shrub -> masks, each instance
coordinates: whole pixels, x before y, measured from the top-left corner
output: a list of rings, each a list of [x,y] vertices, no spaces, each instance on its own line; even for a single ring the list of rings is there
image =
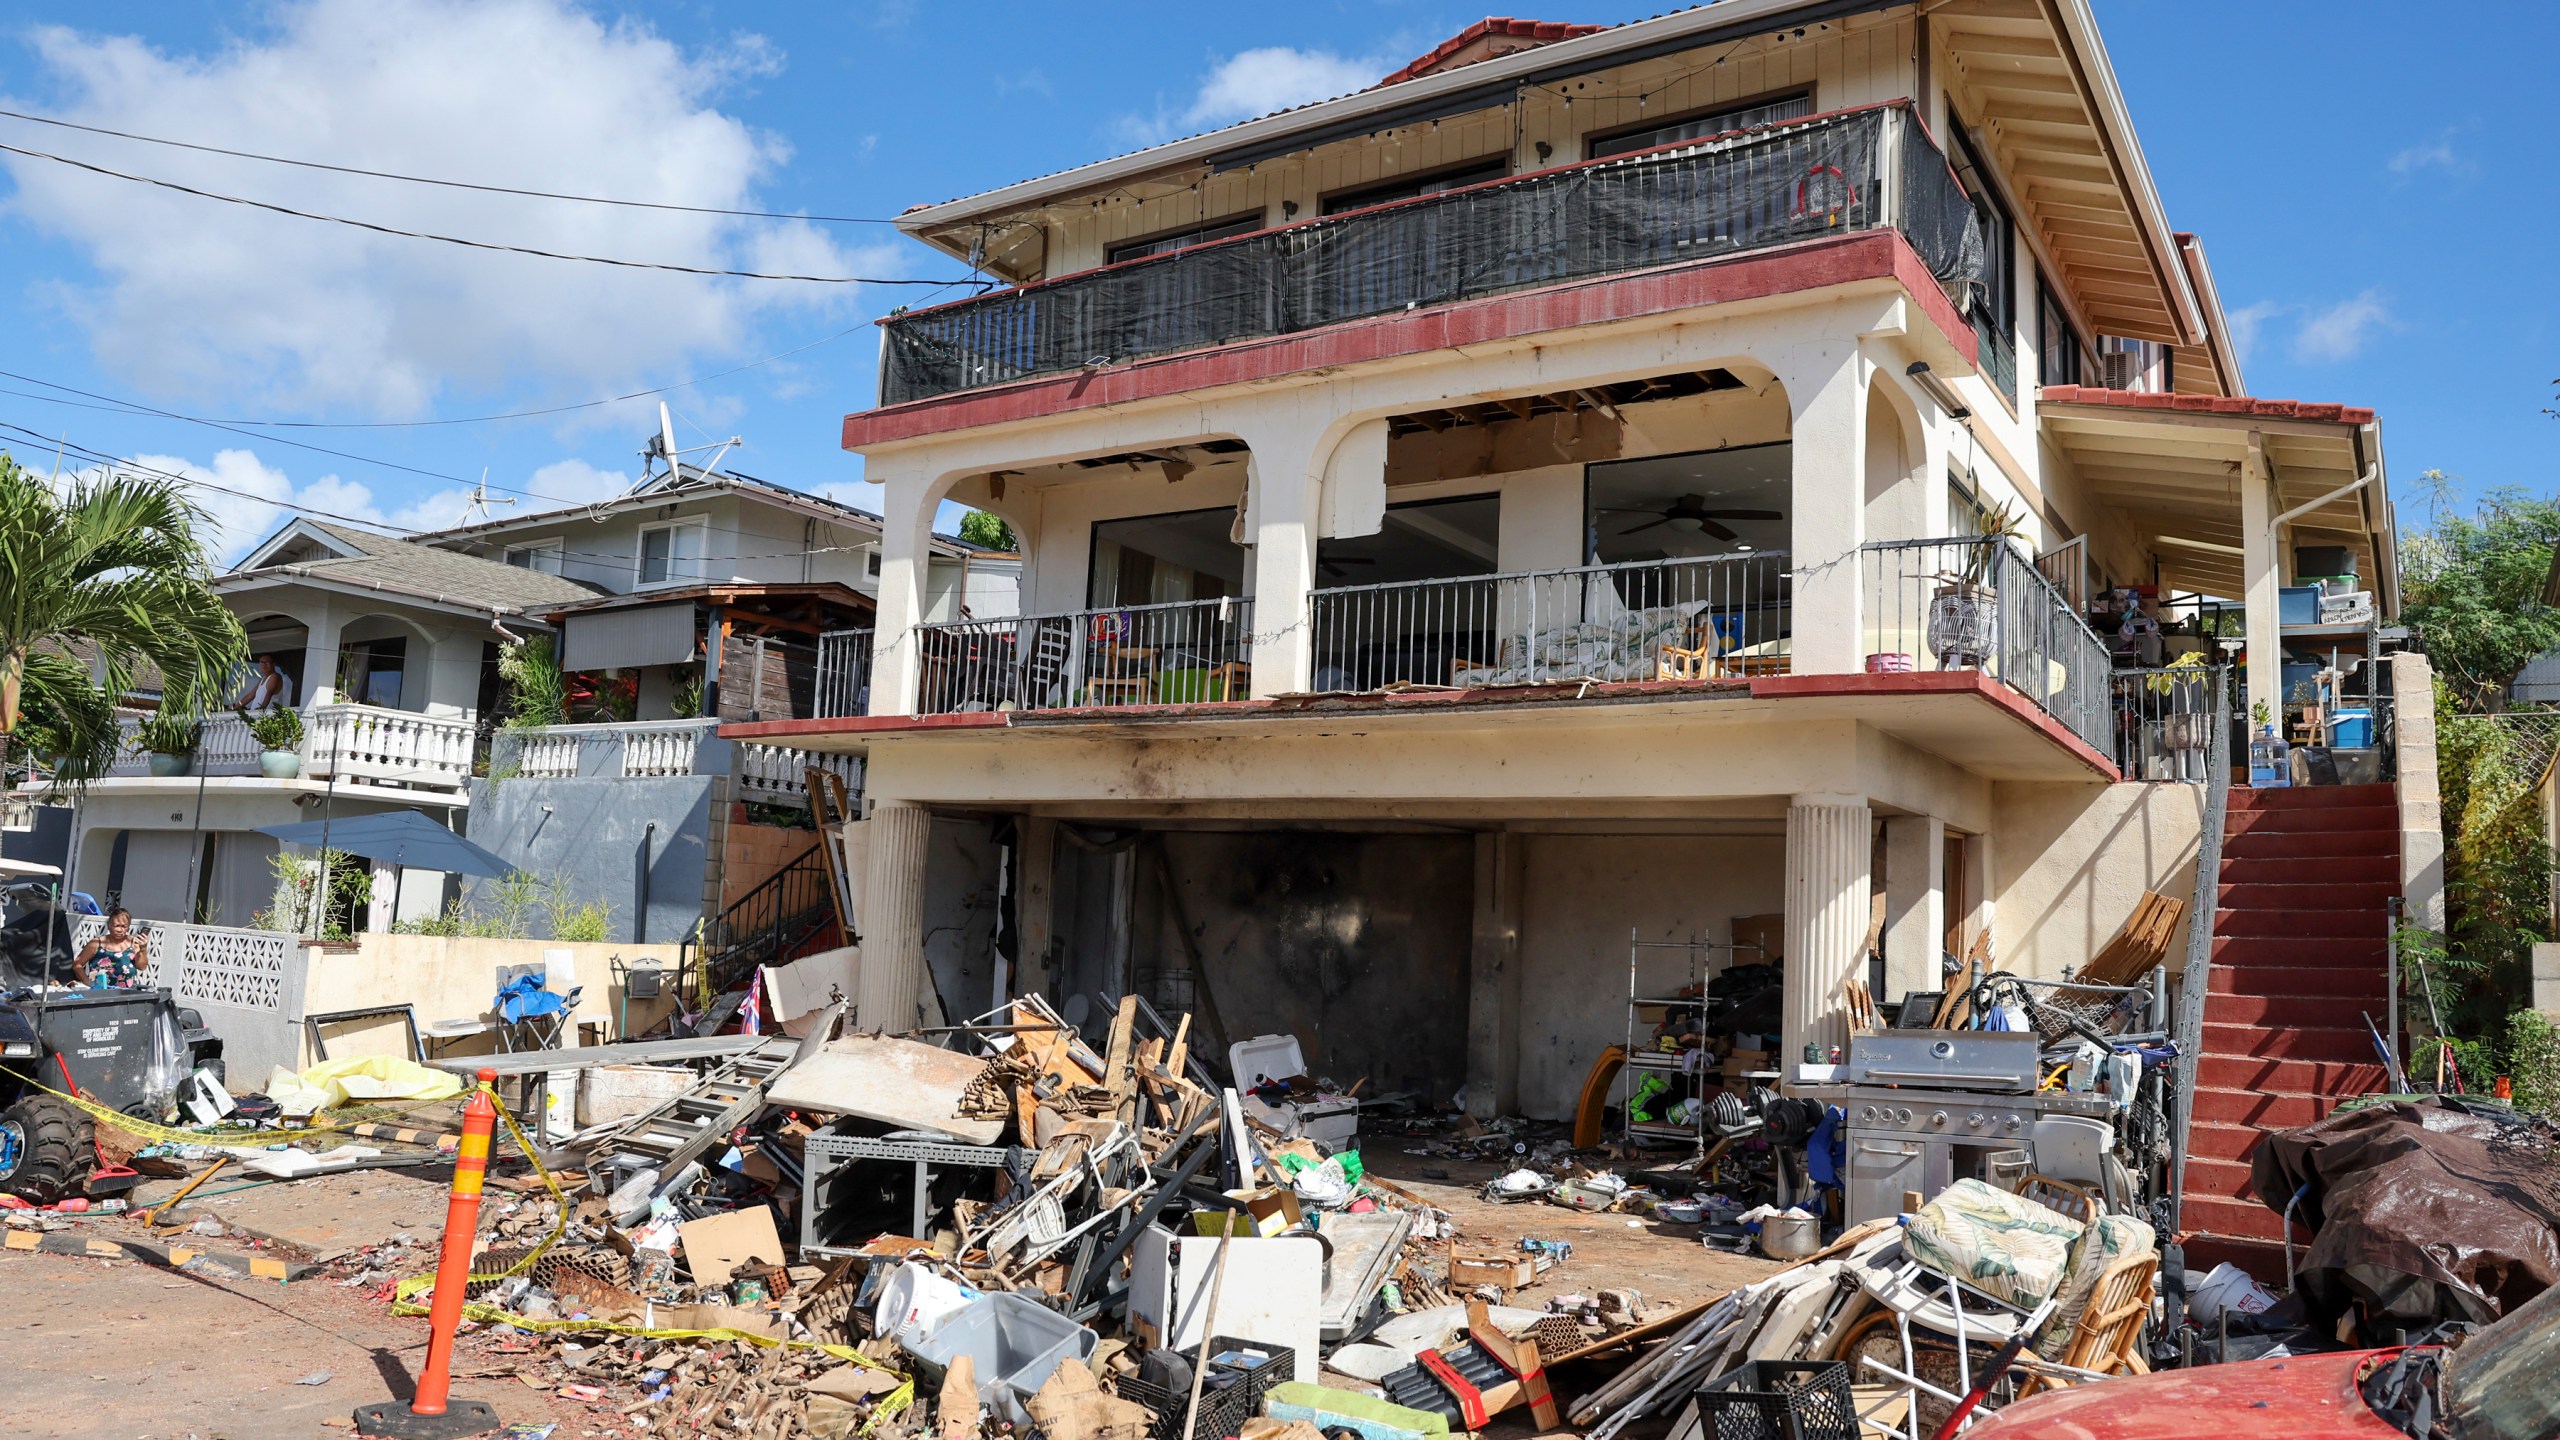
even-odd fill
[[[134,743],[137,750],[150,753],[172,755],[190,755],[199,748],[202,736],[202,717],[183,713],[164,706],[141,719],[136,725]]]
[[[2516,1011],[2509,1019],[2506,1050],[2506,1072],[2512,1081],[2512,1098],[2517,1109],[2547,1116],[2560,1115],[2560,1032],[2543,1014],[2529,1009]]]

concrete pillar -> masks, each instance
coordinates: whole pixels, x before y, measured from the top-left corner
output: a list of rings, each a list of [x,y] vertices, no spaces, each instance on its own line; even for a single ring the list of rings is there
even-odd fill
[[[1477,835],[1468,1010],[1467,1083],[1470,1115],[1481,1120],[1517,1112],[1521,1043],[1519,946],[1524,916],[1527,840],[1513,833],[1495,832]]]
[[[296,700],[304,706],[324,705],[336,702],[335,680],[340,661],[340,636],[344,620],[334,605],[324,605],[308,617],[302,683]]]
[[[1788,1074],[1801,1059],[1809,1041],[1822,1053],[1847,1041],[1841,986],[1863,969],[1863,948],[1871,917],[1872,814],[1863,795],[1803,794],[1791,798],[1787,819],[1785,889],[1784,1037],[1780,1065]]]
[[[1868,646],[1860,546],[1865,543],[1868,370],[1856,338],[1843,338],[1794,349],[1775,365],[1792,409],[1792,508],[1790,545],[1793,571],[1791,669],[1799,674],[1860,673]]]
[[[1896,1003],[1908,992],[1940,989],[1945,929],[1945,825],[1939,818],[1924,815],[1887,817],[1883,822],[1886,853],[1886,926],[1885,931],[1886,993],[1875,997],[1882,1006]]]
[[[432,716],[461,719],[471,717],[476,709],[486,642],[496,638],[493,631],[477,629],[440,635],[434,640],[425,673],[417,678],[424,684],[422,695],[403,694],[404,707]]]
[[[855,1019],[861,1028],[903,1034],[923,1024],[923,999],[928,984],[924,940],[926,874],[932,818],[926,808],[907,802],[879,802],[863,825],[868,839],[868,873],[863,895],[862,954]]]
[[[1249,428],[1243,437],[1250,448],[1248,479],[1254,638],[1250,694],[1257,698],[1311,689],[1313,669],[1308,596],[1313,588],[1325,427],[1320,417],[1288,411],[1275,416],[1269,425]]]
[[[2388,675],[2394,705],[2397,775],[2395,789],[2399,818],[2403,894],[2407,902],[2406,923],[2441,933],[2446,929],[2444,845],[2431,661],[2421,654],[2404,651],[2391,659]],[[2537,997],[2540,986],[2537,958]]]
[[[883,482],[883,530],[869,714],[876,715],[910,715],[918,712],[922,664],[914,627],[925,619],[930,523],[937,499],[928,473],[884,467],[884,473],[873,476]]]
[[[2252,737],[2259,732],[2256,717],[2262,705],[2269,719],[2282,726],[2281,644],[2278,614],[2280,575],[2271,472],[2260,436],[2252,432],[2240,481],[2246,645],[2246,712]]]

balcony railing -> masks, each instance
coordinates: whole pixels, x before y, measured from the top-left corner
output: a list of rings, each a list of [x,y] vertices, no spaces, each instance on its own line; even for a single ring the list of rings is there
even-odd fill
[[[922,669],[919,713],[1169,704],[1245,698],[1250,688],[1252,605],[1246,598],[1225,598],[918,626]]]
[[[850,629],[821,633],[817,647],[817,674],[814,715],[820,719],[868,714],[869,686],[875,632],[870,629]]]
[[[345,703],[311,707],[304,711],[305,737],[300,749],[299,777],[459,790],[467,783],[472,771],[474,731],[469,719],[428,715],[361,704]],[[263,749],[236,714],[218,714],[204,719],[201,739],[187,772],[213,778],[261,775]],[[150,774],[148,757],[131,751],[139,717],[127,717],[121,721],[123,752],[106,773],[106,779]]]
[[[493,774],[501,785],[510,779],[639,778],[728,775],[736,779],[737,799],[798,806],[806,803],[806,770],[813,766],[838,773],[855,795],[862,789],[863,771],[859,759],[758,743],[729,744],[718,739],[719,721],[695,720],[608,722],[500,730],[492,743]]]
[[[1969,281],[1982,263],[1973,210],[1941,153],[1904,104],[1837,113],[1504,180],[1232,238],[888,319],[881,390],[886,405],[1244,339],[1304,332],[1365,317],[1446,304],[1531,287],[1692,261],[1865,230],[1899,229],[1943,283]]]
[[[2028,556],[2004,540],[1975,537],[1872,543],[1860,551],[1867,664],[1869,671],[1979,670],[2034,702],[2101,753],[2116,753],[2110,710],[2112,663],[2106,646]]]
[[[1404,684],[1477,688],[1580,680],[1621,681],[1724,678],[1785,672],[1789,664],[1790,559],[1783,551],[1588,567],[1321,589],[1309,597],[1316,691],[1366,692]]]

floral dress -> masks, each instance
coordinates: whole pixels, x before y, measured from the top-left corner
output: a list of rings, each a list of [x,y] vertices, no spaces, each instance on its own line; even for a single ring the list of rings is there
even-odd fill
[[[142,970],[139,955],[141,943],[138,938],[131,937],[120,943],[101,938],[88,966],[93,988],[134,988],[139,984]]]

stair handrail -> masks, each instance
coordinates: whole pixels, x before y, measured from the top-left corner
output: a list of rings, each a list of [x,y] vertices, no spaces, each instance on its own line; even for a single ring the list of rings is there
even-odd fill
[[[737,953],[751,944],[772,941],[803,913],[832,908],[833,902],[825,872],[825,838],[822,833],[812,844],[721,911],[704,957],[706,973],[724,968]],[[813,889],[812,903],[795,910],[785,908],[785,887],[798,880]]]
[[[2171,1235],[2181,1230],[2186,1173],[2210,976],[2213,933],[2219,902],[2221,856],[2230,787],[2231,666],[2212,666],[2213,709],[2208,741],[2206,782],[2197,858],[2196,901],[2190,908],[2187,960],[2181,975],[2175,1028],[2178,1084],[2175,1122],[2171,1130],[2170,1187],[2168,1201]]]

